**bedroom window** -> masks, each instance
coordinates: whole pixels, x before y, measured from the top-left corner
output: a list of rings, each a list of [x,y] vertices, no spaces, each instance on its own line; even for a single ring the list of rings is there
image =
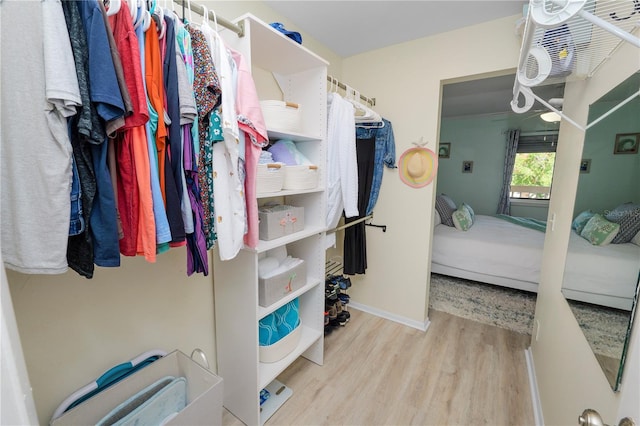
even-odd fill
[[[557,143],[557,132],[552,133],[536,134],[521,134],[519,141],[511,183],[510,194],[510,198],[516,199],[549,200],[550,196]]]

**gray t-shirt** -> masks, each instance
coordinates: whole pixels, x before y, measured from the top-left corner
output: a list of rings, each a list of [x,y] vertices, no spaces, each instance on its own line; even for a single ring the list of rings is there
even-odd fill
[[[19,55],[15,49],[2,49],[1,56],[2,65],[1,82],[2,87],[1,104],[3,115],[1,130],[1,226],[2,256],[6,267],[25,273],[56,274],[67,271],[66,253],[70,213],[71,165],[72,150],[67,133],[66,118],[74,114],[81,102],[72,52],[60,3],[52,0],[40,2],[4,1],[2,5],[1,34],[3,45],[19,47]]]

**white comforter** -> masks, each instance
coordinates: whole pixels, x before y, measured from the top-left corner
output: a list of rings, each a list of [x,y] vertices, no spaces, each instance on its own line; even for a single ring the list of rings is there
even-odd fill
[[[476,215],[474,225],[465,232],[443,225],[435,226],[434,233],[432,263],[471,272],[490,276],[529,282],[537,284],[539,280],[543,246],[545,234],[492,216]],[[563,287],[577,291],[632,299],[640,268],[640,247],[633,244],[610,244],[606,246],[594,246],[572,231],[570,241]]]

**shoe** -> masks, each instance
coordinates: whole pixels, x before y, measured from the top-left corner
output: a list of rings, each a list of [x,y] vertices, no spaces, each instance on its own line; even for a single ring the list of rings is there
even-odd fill
[[[350,300],[350,296],[347,294],[343,293],[339,293],[337,296],[340,301],[344,304],[348,304]]]
[[[350,313],[347,311],[343,311],[338,314],[336,319],[341,326],[345,326],[348,321],[349,321],[350,317]]]

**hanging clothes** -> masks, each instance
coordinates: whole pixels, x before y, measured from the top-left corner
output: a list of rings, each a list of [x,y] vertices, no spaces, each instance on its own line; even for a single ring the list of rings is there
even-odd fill
[[[336,227],[343,213],[347,218],[358,216],[358,172],[356,148],[354,109],[353,105],[336,93],[328,93],[327,143],[328,147],[327,194],[327,216],[326,223],[328,228],[332,229]]]
[[[260,105],[254,81],[248,64],[242,54],[234,50],[229,49],[237,68],[237,85],[236,108],[239,129],[244,135],[245,163],[245,197],[247,217],[247,228],[244,242],[248,247],[253,248],[257,246],[259,238],[258,219],[258,211],[256,189],[257,165],[262,151],[268,144],[268,133]]]
[[[100,232],[116,231],[117,226],[98,227],[94,234],[90,224],[94,204],[98,203],[98,210],[108,212],[112,209],[113,190],[110,183],[106,162],[106,150],[104,156],[100,155],[100,146],[106,143],[107,134],[114,133],[123,123],[124,107],[110,49],[103,11],[97,2],[87,1],[73,2],[66,0],[62,3],[76,64],[78,81],[83,97],[83,105],[82,114],[69,121],[70,138],[79,175],[85,230],[80,234],[69,237],[67,255],[69,266],[81,275],[91,279],[94,268],[94,243],[96,237],[101,238]],[[103,161],[94,162],[92,151]],[[94,217],[94,221],[100,221],[100,214]]]
[[[200,150],[198,157],[198,182],[200,190],[200,196],[204,212],[203,227],[208,249],[213,247],[217,238],[215,231],[215,217],[213,191],[212,158],[212,145],[207,139],[210,116],[213,110],[220,100],[220,87],[207,43],[202,32],[191,24],[186,27],[191,36],[194,59],[195,78],[194,83],[194,90],[198,112],[198,135]]]
[[[42,2],[3,2],[0,30],[4,46],[20,46],[20,55],[13,49],[3,48],[0,53],[3,66],[0,76],[2,88],[1,107],[4,112],[17,111],[9,120],[4,120],[0,129],[2,139],[0,160],[1,180],[1,230],[2,258],[8,268],[24,273],[57,274],[67,271],[66,253],[69,227],[72,166],[72,150],[68,135],[66,121],[82,103],[74,62],[61,4],[55,1],[47,0]],[[29,70],[27,78],[24,70]]]
[[[191,87],[190,94],[181,106],[182,112],[181,116],[183,149],[183,165],[185,172],[185,181],[189,205],[189,212],[193,221],[193,231],[186,234],[187,246],[187,275],[190,276],[194,273],[201,273],[208,276],[208,258],[206,237],[204,231],[204,212],[198,180],[197,160],[196,149],[197,143],[193,138],[198,136],[197,126],[198,111],[194,92],[195,74],[193,52],[190,33],[181,21],[174,15],[174,21],[177,27],[176,34],[177,49],[184,64],[189,86]]]
[[[188,124],[192,124],[197,113],[197,109],[193,92],[193,82],[189,78],[187,66],[183,57],[182,50],[179,39],[180,32],[186,32],[184,26],[176,15],[172,13],[171,16],[165,14],[165,20],[171,20],[175,29],[175,57],[176,64],[178,93],[180,113],[180,155],[178,162],[180,181],[175,183],[181,185],[181,210],[184,224],[185,234],[192,234],[194,231],[193,215],[190,203],[184,168],[184,146],[185,142],[184,138],[183,127]],[[189,39],[189,48],[190,46],[190,37]]]
[[[389,168],[395,168],[395,141],[392,126],[390,121],[383,119],[384,127],[363,128],[360,124],[356,129],[356,138],[358,170],[358,202],[359,216],[345,220],[346,224],[371,214],[377,201],[381,184],[385,165]],[[344,252],[344,273],[349,275],[356,274],[364,274],[367,267],[365,223],[361,222],[345,229]]]
[[[356,142],[358,171],[358,209],[361,213],[357,216],[345,219],[345,225],[366,216],[366,211],[372,188],[375,165],[375,137],[369,138],[357,138]],[[360,222],[345,229],[345,233],[343,247],[343,255],[344,259],[343,272],[348,275],[364,274],[367,266],[366,230],[364,222]]]
[[[180,126],[180,112],[176,55],[175,30],[173,20],[164,18],[165,30],[161,45],[163,46],[162,55],[164,90],[165,95],[164,99],[167,124],[168,128],[168,136],[166,140],[167,148],[165,152],[165,173],[167,205],[167,212],[171,229],[172,240],[170,244],[173,247],[184,246],[186,242],[184,221],[182,215],[182,169],[181,165],[182,151],[182,136]]]
[[[208,43],[221,86],[221,102],[214,112],[219,120],[219,133],[210,132],[209,136],[213,142],[213,154],[214,198],[216,202],[215,213],[219,255],[222,260],[228,260],[235,257],[243,245],[243,238],[247,227],[244,183],[245,169],[244,160],[241,155],[238,124],[236,113],[236,87],[231,65],[233,60],[221,38],[205,21],[200,28]]]
[[[375,148],[374,173],[371,192],[366,210],[366,215],[372,214],[378,198],[383,176],[384,167],[392,169],[396,168],[395,140],[392,125],[389,120],[382,118],[383,126],[367,128],[361,124],[356,130],[356,138],[361,139],[375,137]]]

